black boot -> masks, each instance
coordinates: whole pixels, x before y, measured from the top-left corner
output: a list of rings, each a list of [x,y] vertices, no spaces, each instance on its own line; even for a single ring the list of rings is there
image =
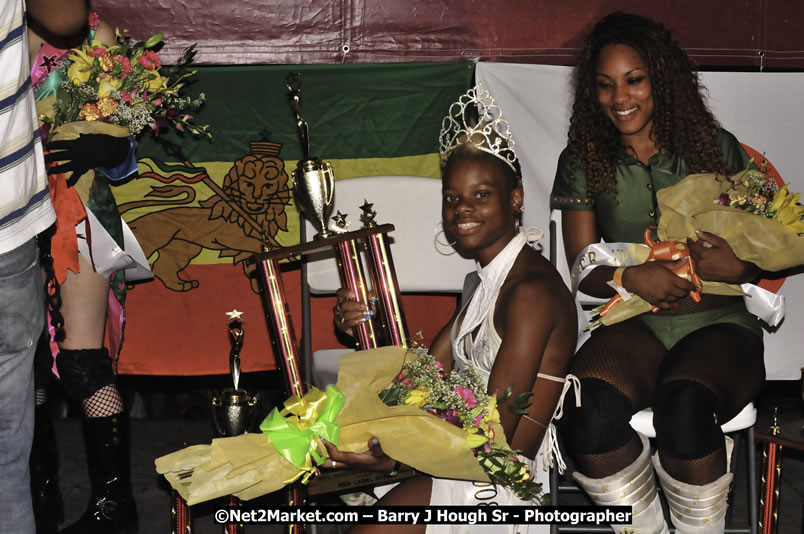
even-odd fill
[[[30,476],[33,507],[37,534],[57,534],[57,525],[63,518],[63,502],[58,483],[58,454],[52,420],[46,405],[37,405],[35,411],[35,422],[33,443],[30,459]]]
[[[97,418],[86,418],[82,420],[92,492],[87,510],[77,522],[63,530],[61,534],[111,534],[137,532],[137,515],[135,502],[131,491],[130,468],[128,444],[128,423],[126,414],[121,413],[112,416]]]

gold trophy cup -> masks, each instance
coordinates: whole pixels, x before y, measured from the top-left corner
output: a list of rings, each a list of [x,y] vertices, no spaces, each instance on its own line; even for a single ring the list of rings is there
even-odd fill
[[[328,227],[328,222],[332,214],[334,203],[334,192],[335,180],[332,165],[328,162],[316,157],[299,161],[296,168],[293,172],[293,185],[294,195],[306,217],[312,222],[319,232],[314,239],[322,239],[330,237],[332,233]]]
[[[304,215],[311,221],[318,231],[314,239],[325,239],[338,232],[330,229],[328,225],[334,206],[334,198],[335,180],[332,165],[318,157],[310,157],[309,127],[307,123],[301,116],[301,91],[298,74],[291,74],[287,80],[287,85],[289,96],[293,106],[304,158],[297,163],[297,168],[292,172],[294,196]]]

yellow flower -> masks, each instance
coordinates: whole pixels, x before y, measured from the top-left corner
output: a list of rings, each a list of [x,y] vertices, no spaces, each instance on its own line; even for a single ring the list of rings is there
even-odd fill
[[[522,482],[529,480],[531,476],[526,467],[523,465],[520,470],[518,474],[519,476],[519,481]]]
[[[155,70],[150,72],[156,77],[147,81],[145,86],[149,93],[154,94],[161,92],[163,90],[163,86],[165,79]]]
[[[113,70],[114,66],[114,61],[111,56],[107,55],[98,56],[98,60],[101,67],[104,72],[109,72]]]
[[[411,405],[416,407],[421,408],[426,405],[429,400],[427,390],[424,388],[418,387],[411,390],[407,395],[404,402],[405,405]]]
[[[788,190],[788,184],[784,184],[777,192],[768,210],[775,213],[781,209],[797,202],[801,195],[801,194],[792,195]]]
[[[788,191],[788,184],[784,184],[779,190],[774,197],[773,201],[768,209],[771,213],[775,213],[773,218],[784,224],[789,228],[797,233],[804,233],[804,221],[801,220],[804,218],[804,206],[799,205],[798,203],[802,195],[801,193],[793,194]]]
[[[793,205],[789,205],[784,207],[777,212],[776,218],[784,224],[789,225],[799,222],[804,214],[804,206]]]
[[[108,117],[112,115],[115,111],[118,106],[118,102],[112,99],[107,97],[108,98],[101,98],[97,103],[97,107],[100,113],[104,117]]]
[[[88,81],[90,76],[91,64],[87,64],[81,61],[74,61],[68,70],[68,79],[75,85],[79,85]]]
[[[490,415],[486,419],[487,422],[492,423],[500,423],[500,414],[497,407],[497,400],[495,396],[490,395],[488,398],[487,410],[488,409]]]
[[[87,121],[93,121],[97,120],[101,118],[100,112],[95,104],[88,103],[84,105],[79,113],[79,117]]]
[[[483,445],[488,442],[488,437],[484,436],[474,433],[470,433],[466,438],[466,443],[470,449],[474,449]]]
[[[108,97],[113,91],[117,90],[121,87],[122,83],[119,79],[114,78],[105,76],[102,76],[100,79],[98,89],[98,98],[101,99]]]

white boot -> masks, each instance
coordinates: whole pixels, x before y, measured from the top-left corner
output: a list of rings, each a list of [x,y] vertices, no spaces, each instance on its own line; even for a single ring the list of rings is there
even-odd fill
[[[576,472],[572,476],[598,506],[631,506],[633,514],[631,524],[610,525],[616,534],[669,534],[656,488],[656,483],[650,460],[650,451],[648,439],[639,433],[644,448],[635,462],[615,474],[599,479],[590,478]]]
[[[732,440],[726,436],[727,462],[727,473],[716,480],[703,486],[697,486],[678,481],[673,478],[662,468],[658,453],[653,456],[653,463],[661,484],[670,509],[671,518],[678,534],[722,534],[725,529],[725,517],[727,509],[727,498],[733,475],[729,470],[731,450],[733,446]]]

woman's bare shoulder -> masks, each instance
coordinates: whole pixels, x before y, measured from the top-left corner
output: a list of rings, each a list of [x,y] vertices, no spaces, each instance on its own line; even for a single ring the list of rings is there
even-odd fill
[[[526,249],[524,254],[518,259],[502,289],[497,308],[509,318],[516,317],[527,322],[548,320],[555,327],[565,319],[575,321],[576,317],[574,300],[560,275],[551,263],[535,250]]]

